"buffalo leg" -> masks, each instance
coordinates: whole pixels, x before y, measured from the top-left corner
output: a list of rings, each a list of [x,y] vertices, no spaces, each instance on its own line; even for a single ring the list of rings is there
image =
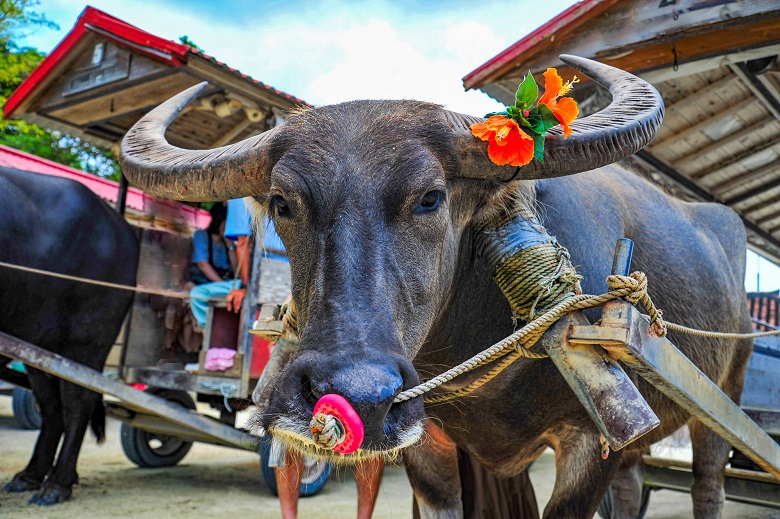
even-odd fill
[[[552,496],[544,511],[543,518],[592,518],[596,510],[621,462],[622,452],[613,452],[606,460],[602,460],[599,434],[572,430],[566,432],[556,447],[556,480]]]
[[[32,391],[39,406],[42,420],[40,432],[31,458],[26,468],[14,476],[13,480],[2,487],[9,492],[22,492],[38,489],[53,465],[57,450],[64,428],[59,386],[59,380],[36,369],[28,368],[27,371]]]
[[[623,453],[619,469],[615,475],[610,486],[612,509],[611,519],[633,519],[638,517],[642,503],[644,468],[641,458],[642,451],[633,451]]]
[[[99,394],[69,382],[60,380],[60,389],[63,397],[62,405],[64,424],[64,435],[61,449],[56,464],[36,496],[30,502],[42,505],[50,505],[66,501],[72,493],[72,486],[78,482],[76,467],[78,457],[86,431],[96,405],[100,403],[101,398]]]
[[[462,518],[463,514],[456,444],[440,429],[429,420],[426,424],[426,438],[420,443],[403,451],[403,455],[407,473],[421,517],[427,519]]]
[[[693,502],[693,515],[696,519],[713,518],[719,518],[725,498],[724,486],[725,480],[725,466],[728,456],[729,447],[728,443],[700,422],[695,420],[690,424],[691,439],[693,451],[693,484],[691,490],[691,495]]]

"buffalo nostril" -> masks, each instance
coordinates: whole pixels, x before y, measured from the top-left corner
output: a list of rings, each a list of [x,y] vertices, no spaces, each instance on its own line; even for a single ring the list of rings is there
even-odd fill
[[[301,394],[303,395],[306,402],[312,409],[324,394],[323,392],[317,390],[312,382],[311,378],[304,374],[301,378]]]

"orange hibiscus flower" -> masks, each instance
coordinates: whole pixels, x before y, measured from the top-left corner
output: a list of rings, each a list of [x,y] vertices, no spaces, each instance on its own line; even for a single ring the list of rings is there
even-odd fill
[[[502,115],[493,115],[484,122],[471,125],[472,133],[475,137],[488,142],[488,156],[495,164],[500,165],[522,166],[527,164],[534,158],[534,141],[528,134],[521,130],[515,121]]]
[[[570,125],[578,115],[578,108],[576,103],[573,99],[566,97],[562,97],[570,91],[573,85],[578,82],[576,76],[570,81],[564,84],[556,69],[552,68],[548,68],[544,74],[545,82],[545,92],[538,102],[538,104],[544,104],[549,108],[560,122],[564,132],[564,137],[568,137],[572,131]]]

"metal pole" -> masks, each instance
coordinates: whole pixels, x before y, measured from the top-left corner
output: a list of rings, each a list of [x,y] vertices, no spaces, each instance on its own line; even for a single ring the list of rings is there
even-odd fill
[[[613,262],[612,271],[612,275],[628,276],[630,272],[630,267],[634,244],[632,240],[625,238],[617,239]]]

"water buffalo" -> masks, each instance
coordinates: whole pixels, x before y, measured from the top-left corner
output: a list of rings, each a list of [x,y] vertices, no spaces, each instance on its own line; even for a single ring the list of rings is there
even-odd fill
[[[652,298],[670,320],[697,327],[727,331],[748,331],[751,325],[744,300],[745,233],[738,217],[722,205],[682,203],[613,163],[646,145],[662,122],[663,102],[652,86],[627,73],[587,60],[567,56],[564,60],[611,90],[612,102],[606,109],[575,122],[568,140],[556,129],[546,137],[544,161],[521,167],[499,167],[488,160],[485,143],[472,137],[469,126],[480,119],[450,112],[434,104],[411,101],[358,101],[299,111],[276,128],[237,144],[213,150],[195,151],[172,147],[164,138],[165,127],[197,96],[202,86],[179,94],[145,117],[128,133],[122,146],[122,170],[145,190],[173,199],[208,200],[249,196],[272,218],[289,254],[301,342],[299,353],[286,365],[260,421],[264,427],[296,448],[342,458],[402,453],[423,517],[461,516],[455,449],[436,439],[442,431],[434,428],[424,435],[425,417],[495,474],[503,477],[523,470],[549,446],[556,451],[557,479],[544,517],[590,517],[612,482],[615,513],[627,517],[637,508],[642,479],[635,477],[636,454],[689,421],[694,445],[694,516],[715,518],[723,505],[723,471],[729,445],[651,387],[640,381],[640,388],[663,424],[637,443],[602,460],[597,429],[550,360],[521,359],[469,397],[426,407],[420,398],[394,404],[395,394],[460,363],[513,331],[511,310],[475,245],[481,229],[520,204],[568,248],[586,293],[603,293],[616,239],[627,236],[636,242],[634,266],[649,275]],[[360,450],[346,457],[313,446],[309,425],[315,401],[329,392],[344,396],[360,416],[366,435]],[[739,398],[750,341],[709,343],[697,337],[671,335],[672,341],[733,399]],[[460,388],[484,374],[484,368],[453,380],[445,390]]]
[[[138,259],[138,242],[132,228],[114,211],[86,187],[71,180],[0,167],[0,231],[3,245],[0,249],[0,261],[49,271],[134,286]],[[72,281],[0,267],[0,331],[7,333],[101,371],[133,297],[132,292]],[[30,502],[45,505],[54,504],[68,499],[78,478],[76,470],[77,459],[88,424],[101,442],[105,433],[105,411],[99,394],[28,367],[29,382],[41,412],[42,426],[32,457],[28,465],[2,488],[10,492],[37,490]],[[8,359],[0,356],[0,364],[8,363]],[[62,446],[56,457],[61,438]]]

